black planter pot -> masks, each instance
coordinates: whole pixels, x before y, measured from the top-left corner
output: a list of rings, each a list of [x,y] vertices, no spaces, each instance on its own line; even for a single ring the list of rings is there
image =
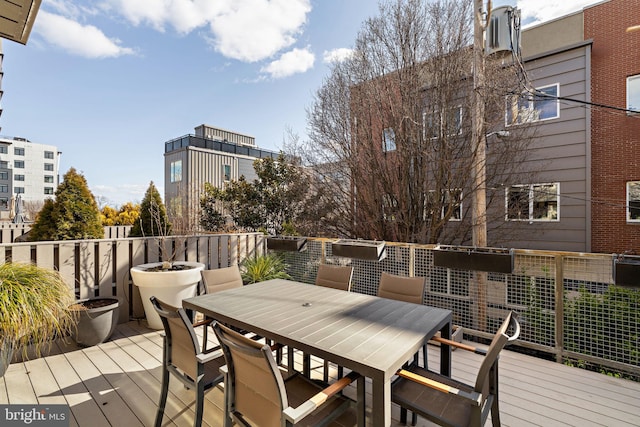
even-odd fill
[[[616,285],[630,287],[640,287],[640,257],[636,257],[624,256],[626,257],[614,258],[614,281]]]
[[[514,249],[488,248],[458,247],[441,246],[433,250],[433,262],[434,266],[445,267],[455,269],[505,273],[512,273],[514,268]]]
[[[355,240],[341,239],[332,243],[332,255],[337,256],[367,260],[380,261],[386,258],[385,241]]]
[[[119,300],[115,297],[96,297],[75,301],[78,306],[78,320],[77,329],[73,335],[73,337],[77,344],[83,346],[92,346],[107,341],[111,336],[118,322],[119,314]]]
[[[272,236],[267,238],[267,249],[278,251],[292,251],[296,252],[306,250],[306,244],[307,240],[305,237],[291,236]]]

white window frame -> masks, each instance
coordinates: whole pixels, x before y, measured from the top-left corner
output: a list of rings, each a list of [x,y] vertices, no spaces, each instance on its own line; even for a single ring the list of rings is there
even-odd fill
[[[174,183],[177,182],[181,182],[182,180],[182,160],[180,159],[181,160],[177,160],[170,163],[170,182]]]
[[[636,111],[640,113],[640,74],[627,77],[626,91],[627,109],[630,110]]]
[[[505,105],[505,126],[512,126],[522,124],[556,119],[560,117],[560,106],[557,97],[560,97],[560,83],[555,83],[548,85],[542,86],[535,88],[535,90],[545,92],[546,89],[556,87],[555,94],[556,99],[540,97],[526,92],[520,95],[511,95],[506,98]],[[542,109],[536,108],[538,102],[544,102],[550,101],[555,103],[555,113],[551,116],[540,118],[540,113]]]
[[[634,223],[640,223],[640,181],[629,181],[626,185],[627,202],[626,205],[626,218],[627,222]],[[633,218],[632,215],[632,210],[637,210],[637,217]],[[636,187],[633,190],[633,196],[632,193],[632,187]],[[632,203],[636,204],[632,208]]]
[[[382,141],[383,145],[383,150],[386,152],[396,151],[397,147],[396,142],[395,132],[392,127],[388,127],[383,129],[383,137]]]
[[[505,190],[505,221],[511,221],[515,222],[519,221],[536,222],[541,222],[545,223],[552,222],[560,222],[560,182],[554,183],[519,184],[508,186]],[[556,186],[556,209],[555,218],[534,218],[536,195],[541,192],[535,188],[545,187]],[[518,218],[510,218],[509,204],[510,200],[510,193],[512,188],[521,188],[526,190],[527,196],[527,207],[528,211],[526,217]]]

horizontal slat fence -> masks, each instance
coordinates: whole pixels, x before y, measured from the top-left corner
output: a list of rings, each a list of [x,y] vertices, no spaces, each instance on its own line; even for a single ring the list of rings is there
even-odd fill
[[[78,298],[87,298],[97,296],[117,296],[120,300],[120,322],[126,322],[133,318],[143,318],[144,312],[138,289],[131,283],[130,268],[139,264],[162,261],[160,247],[164,245],[177,261],[203,262],[206,269],[214,269],[241,263],[245,258],[265,252],[265,237],[260,233],[246,233],[244,234],[218,234],[191,236],[171,236],[166,238],[164,242],[155,238],[129,238],[0,244],[0,263],[9,262],[33,263],[39,266],[58,270]]]

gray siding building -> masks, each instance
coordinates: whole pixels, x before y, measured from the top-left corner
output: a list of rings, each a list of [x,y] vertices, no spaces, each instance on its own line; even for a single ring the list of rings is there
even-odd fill
[[[257,148],[254,137],[205,125],[195,127],[195,135],[187,135],[165,142],[165,184],[165,204],[174,224],[186,230],[192,230],[198,226],[200,210],[199,202],[206,182],[221,188],[228,182],[238,180],[242,175],[250,182],[257,177],[253,165],[254,160],[262,158],[277,158],[279,153]]]

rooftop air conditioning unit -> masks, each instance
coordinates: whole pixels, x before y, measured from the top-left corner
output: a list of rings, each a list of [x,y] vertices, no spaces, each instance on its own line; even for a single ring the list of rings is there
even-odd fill
[[[490,55],[499,52],[511,52],[520,53],[520,13],[519,9],[508,6],[503,6],[492,9],[486,31],[485,50],[485,55]]]

